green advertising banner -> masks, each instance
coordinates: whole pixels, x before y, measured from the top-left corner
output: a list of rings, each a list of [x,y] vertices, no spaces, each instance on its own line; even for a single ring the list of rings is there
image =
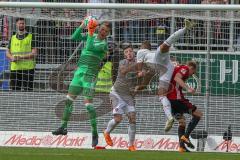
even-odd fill
[[[212,53],[210,57],[210,65],[206,66],[207,64],[206,54],[202,53],[193,53],[195,54],[189,53],[171,53],[172,56],[176,57],[177,61],[181,63],[185,63],[189,60],[194,60],[198,62],[199,67],[196,75],[197,75],[198,78],[192,78],[187,81],[188,84],[193,87],[197,89],[198,89],[201,94],[204,94],[206,90],[205,88],[206,82],[206,67],[211,67],[210,68],[210,79],[209,83],[210,87],[210,91],[211,95],[224,95],[239,96],[240,94],[240,83],[238,79],[239,75],[239,69],[238,64],[240,59],[240,55],[232,54],[226,52],[224,53]]]

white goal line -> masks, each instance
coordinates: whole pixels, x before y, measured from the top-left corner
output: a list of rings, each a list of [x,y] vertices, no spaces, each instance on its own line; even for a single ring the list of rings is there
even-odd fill
[[[12,8],[62,8],[71,8],[92,9],[138,9],[151,10],[155,9],[162,10],[215,10],[220,11],[218,10],[224,11],[228,10],[235,11],[239,11],[240,9],[240,5],[235,5],[209,4],[148,4],[118,3],[60,3],[40,2],[0,2],[0,8],[5,8],[3,7]]]

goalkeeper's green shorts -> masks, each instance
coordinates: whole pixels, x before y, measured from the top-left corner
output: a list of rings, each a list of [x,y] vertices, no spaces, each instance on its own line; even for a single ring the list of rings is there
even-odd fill
[[[96,75],[85,73],[87,72],[83,72],[83,70],[79,68],[75,71],[75,72],[72,80],[69,87],[68,92],[69,93],[73,95],[77,96],[81,94],[86,99],[93,99],[94,93],[95,93],[96,79]]]

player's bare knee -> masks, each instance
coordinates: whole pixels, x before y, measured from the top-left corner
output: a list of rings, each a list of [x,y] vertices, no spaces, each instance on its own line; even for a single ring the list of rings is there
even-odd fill
[[[136,124],[136,119],[134,118],[129,118],[129,123],[132,124]]]
[[[134,112],[130,112],[128,115],[129,123],[134,124],[136,123],[136,113]]]
[[[92,103],[92,99],[88,98],[84,98],[84,104],[91,103]]]
[[[77,97],[73,95],[68,93],[66,97],[66,99],[71,100],[69,101],[74,101],[76,98]]]
[[[186,126],[186,122],[184,117],[183,117],[179,119],[178,118],[179,126],[184,127]]]
[[[122,115],[118,114],[115,114],[114,117],[114,119],[116,123],[120,123],[122,120]]]
[[[169,52],[169,48],[171,48],[166,44],[164,43],[160,45],[160,49],[161,53],[164,53]]]
[[[200,118],[203,116],[203,113],[199,110],[198,109],[193,112],[193,116]]]
[[[165,96],[167,94],[168,90],[168,89],[163,87],[159,87],[158,90],[158,95],[161,96]]]
[[[198,116],[200,119],[203,115],[203,114],[199,109],[198,111]]]

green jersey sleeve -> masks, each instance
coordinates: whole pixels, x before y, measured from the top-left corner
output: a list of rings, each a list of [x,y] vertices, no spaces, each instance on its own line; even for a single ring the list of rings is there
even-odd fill
[[[80,27],[78,27],[74,32],[71,37],[72,40],[79,41],[83,41],[81,40],[86,41],[87,39],[87,35],[84,35],[82,32],[82,28]]]

